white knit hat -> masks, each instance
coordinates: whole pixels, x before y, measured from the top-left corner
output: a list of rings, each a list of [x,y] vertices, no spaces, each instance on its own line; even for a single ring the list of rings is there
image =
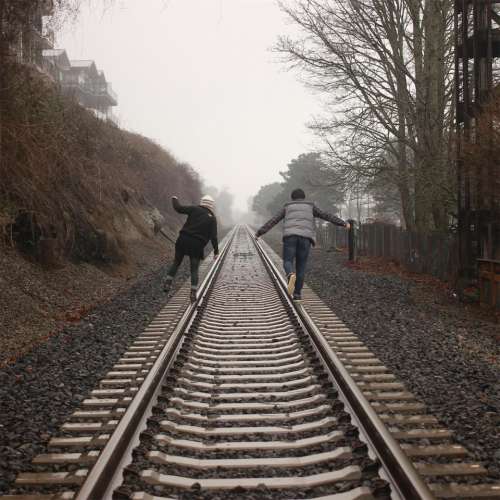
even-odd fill
[[[215,201],[212,197],[208,195],[204,195],[201,199],[199,205],[203,207],[207,208],[213,212],[215,212]]]

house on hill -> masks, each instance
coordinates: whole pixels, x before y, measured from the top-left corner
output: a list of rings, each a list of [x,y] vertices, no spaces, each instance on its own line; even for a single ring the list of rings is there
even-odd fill
[[[107,81],[103,71],[98,70],[94,61],[90,60],[69,60],[66,51],[62,49],[45,49],[43,53],[43,72],[53,81],[60,86],[62,93],[75,99],[79,104],[95,113],[98,118],[116,120],[112,112],[112,108],[118,105],[117,94],[113,91],[111,83]]]
[[[60,85],[64,93],[73,97],[83,106],[88,109],[93,110],[98,117],[105,119],[113,119],[112,111],[112,107],[117,106],[117,94],[113,91],[111,83],[107,82],[104,72],[97,69],[94,61],[90,60],[71,60],[69,69],[61,72]]]
[[[98,70],[94,61],[90,60],[70,60],[65,49],[54,49],[54,33],[51,29],[50,19],[55,10],[53,0],[42,0],[34,6],[21,11],[12,10],[9,22],[1,26],[0,40],[6,41],[9,57],[14,60],[46,76],[60,88],[63,94],[73,97],[79,104],[95,113],[99,118],[117,121],[112,111],[113,107],[117,106],[117,96],[111,85],[107,80],[103,71]]]
[[[71,64],[69,59],[65,50],[61,49],[44,49],[42,53],[43,62],[42,67],[44,73],[54,82],[59,83],[62,81],[64,73],[70,70]]]
[[[49,20],[54,13],[54,4],[53,0],[44,0],[37,3],[35,7],[29,8],[22,11],[17,11],[13,9],[4,26],[1,26],[3,39],[7,42],[8,52],[9,56],[18,62],[35,66],[37,69],[41,69],[43,63],[42,54],[43,50],[53,49],[54,45],[54,34]]]

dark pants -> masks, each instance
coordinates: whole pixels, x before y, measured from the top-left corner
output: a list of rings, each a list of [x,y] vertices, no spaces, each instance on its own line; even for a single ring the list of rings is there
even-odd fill
[[[296,281],[294,295],[300,296],[303,287],[307,261],[311,245],[311,240],[301,236],[288,236],[283,238],[283,261],[285,272],[287,276],[294,271],[294,262],[295,260],[296,274]]]
[[[198,287],[199,277],[199,268],[201,261],[199,257],[189,256],[190,262],[191,284],[191,288],[195,289]],[[170,268],[168,272],[167,279],[173,279],[177,273],[178,269],[182,262],[184,257],[186,254],[176,247],[175,256],[174,261]]]

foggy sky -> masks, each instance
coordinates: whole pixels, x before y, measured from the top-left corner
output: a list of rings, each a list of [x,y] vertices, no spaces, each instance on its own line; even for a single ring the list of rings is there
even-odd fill
[[[256,192],[261,185],[281,179],[278,174],[292,158],[310,149],[313,139],[305,124],[318,109],[317,100],[296,79],[295,75],[276,62],[277,56],[269,51],[280,34],[294,32],[274,0],[116,0],[112,7],[104,9],[98,0],[93,0],[90,6],[85,6],[75,23],[66,26],[58,35],[57,47],[66,49],[70,59],[94,59],[118,93],[119,105],[115,110],[121,126],[154,139],[181,160],[189,162],[211,186],[227,186],[235,195],[238,208],[246,209],[247,198]]]

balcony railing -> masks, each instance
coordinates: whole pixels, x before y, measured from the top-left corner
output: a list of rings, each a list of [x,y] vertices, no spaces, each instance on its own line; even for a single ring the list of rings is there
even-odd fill
[[[107,91],[108,95],[112,97],[116,102],[118,101],[118,97],[115,91],[113,90],[112,85],[111,83],[107,83]]]
[[[100,103],[109,106],[117,106],[117,95],[113,90],[110,83],[101,84],[103,83],[81,82],[78,77],[79,76],[69,73],[63,73],[61,81],[61,84],[64,89],[71,89],[79,91],[83,93],[88,97],[94,98],[100,101]]]

